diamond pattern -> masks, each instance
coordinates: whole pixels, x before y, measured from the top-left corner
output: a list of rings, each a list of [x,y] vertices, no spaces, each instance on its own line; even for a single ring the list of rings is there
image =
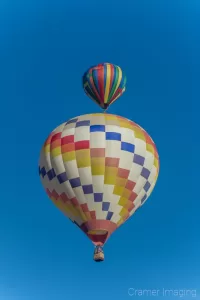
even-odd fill
[[[48,195],[53,201],[62,202],[61,208],[71,219],[78,226],[87,233],[88,227],[86,221],[93,222],[106,222],[118,226],[124,222],[128,217],[134,213],[135,209],[143,204],[148,197],[157,179],[159,168],[158,154],[155,146],[152,140],[144,130],[136,124],[122,117],[106,114],[92,114],[74,118],[56,128],[49,136],[46,140],[41,157],[39,172],[43,184]],[[152,163],[149,157],[149,151],[153,156]]]
[[[146,195],[142,198],[141,203],[142,205],[143,203],[147,198],[147,195],[145,194]]]
[[[58,175],[57,176],[59,183],[61,184],[67,181],[68,179],[67,180],[67,176],[66,172],[64,172]]]
[[[102,210],[104,211],[108,211],[110,206],[110,203],[108,202],[103,202],[102,205]]]
[[[103,200],[103,193],[94,193],[94,201],[97,202],[102,202]]]
[[[93,188],[92,184],[88,185],[84,185],[82,186],[84,194],[92,194],[93,192]]]
[[[145,158],[142,156],[135,154],[134,155],[133,162],[139,165],[143,166],[145,161]]]
[[[122,142],[121,145],[121,150],[129,152],[134,153],[135,146],[133,144],[125,142]]]
[[[108,212],[106,219],[107,220],[111,220],[112,216],[113,216],[113,212],[109,211]]]
[[[150,187],[151,186],[149,182],[147,181],[145,185],[144,186],[145,193],[146,191],[147,193]]]
[[[56,175],[54,168],[53,170],[53,168],[47,172],[47,175],[50,181],[57,176]]]
[[[148,169],[144,168],[143,168],[141,173],[141,177],[142,175],[145,179],[149,179],[148,178],[150,174],[150,171]]]
[[[69,180],[72,188],[75,188],[81,186],[81,183],[80,178],[73,178],[75,179],[71,179]]]
[[[76,127],[86,126],[90,126],[90,121],[88,120],[83,120],[85,121],[80,121],[76,123]]]
[[[40,174],[41,174],[43,178],[45,177],[46,173],[45,167],[42,167],[40,170]]]

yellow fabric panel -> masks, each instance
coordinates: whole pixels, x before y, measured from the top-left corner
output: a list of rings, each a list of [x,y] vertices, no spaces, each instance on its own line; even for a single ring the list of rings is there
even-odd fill
[[[52,149],[51,152],[52,157],[56,157],[60,155],[61,155],[61,148],[59,145],[59,147]]]
[[[133,126],[134,132],[135,137],[145,141],[146,143],[146,139],[145,136],[142,131],[142,130],[135,126]]]
[[[72,152],[67,152],[62,154],[63,160],[64,162],[71,161],[76,159],[76,156],[75,151],[70,151]]]
[[[118,171],[118,168],[114,167],[105,167],[105,171],[104,182],[106,184],[115,185]]]
[[[92,175],[104,175],[105,171],[105,158],[99,157],[93,157],[95,158],[91,158],[91,167]]]
[[[146,144],[146,147],[147,151],[148,151],[154,154],[155,150],[154,152],[154,147],[150,144]]]
[[[156,158],[154,158],[154,165],[157,169],[159,165],[158,159]]]
[[[115,185],[113,192],[113,194],[117,195],[122,196],[124,189],[124,187],[116,186]]]
[[[118,177],[117,176],[115,185],[118,186],[125,187],[127,180],[126,178],[122,178]]]
[[[125,128],[127,128],[133,130],[133,125],[128,122],[126,122],[122,120],[120,120],[119,124],[120,122],[120,127]]]
[[[126,205],[128,200],[126,199],[128,198],[120,197],[120,199],[118,203],[119,205],[124,206]]]
[[[125,188],[124,189],[122,195],[124,197],[128,199],[131,194],[131,191]]]
[[[76,159],[77,165],[78,168],[82,168],[90,166],[91,163],[90,158],[90,150],[88,149],[82,149],[84,150],[79,150],[75,152]]]
[[[51,152],[50,151],[50,144],[47,144],[44,148],[44,152],[47,153]]]

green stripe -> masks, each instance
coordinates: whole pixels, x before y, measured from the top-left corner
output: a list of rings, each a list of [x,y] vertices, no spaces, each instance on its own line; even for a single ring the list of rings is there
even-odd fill
[[[115,90],[116,89],[119,76],[119,67],[115,67],[116,77],[115,75],[115,80],[112,87],[111,91],[109,95],[108,103],[110,103],[111,99],[114,94]]]

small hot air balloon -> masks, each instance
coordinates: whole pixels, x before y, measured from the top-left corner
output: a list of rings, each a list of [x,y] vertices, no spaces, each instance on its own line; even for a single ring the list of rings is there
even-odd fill
[[[83,87],[86,94],[93,100],[103,109],[105,110],[116,100],[124,93],[126,84],[126,77],[123,73],[120,67],[116,65],[108,63],[104,63],[96,66],[91,67],[90,69],[86,71],[83,77]]]
[[[159,159],[155,144],[147,133],[139,126],[135,123],[119,116],[101,113],[103,114],[89,114],[76,117],[62,124],[53,131],[47,139],[41,151],[39,166],[39,172],[42,183],[48,195],[57,207],[81,229],[95,245],[94,260],[99,261],[104,260],[103,246],[113,232],[130,217],[131,217],[138,208],[143,205],[151,193],[154,187],[158,176],[159,168]]]

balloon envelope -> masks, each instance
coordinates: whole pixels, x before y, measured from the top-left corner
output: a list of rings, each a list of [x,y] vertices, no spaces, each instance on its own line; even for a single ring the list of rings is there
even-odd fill
[[[109,105],[110,105],[124,93],[125,89],[126,81],[126,77],[123,73],[120,67],[113,64],[108,63],[104,63],[96,66],[92,67],[84,74],[83,79],[83,86],[85,93],[101,107],[104,109],[107,109]]]
[[[41,151],[39,166],[39,171],[42,183],[48,195],[57,207],[79,227],[91,240],[96,245],[103,245],[112,233],[132,215],[147,199],[151,193],[154,187],[158,176],[159,168],[159,163],[158,154],[154,143],[148,134],[139,126],[135,123],[119,116],[107,114],[88,114],[71,119],[57,127],[48,137]]]

